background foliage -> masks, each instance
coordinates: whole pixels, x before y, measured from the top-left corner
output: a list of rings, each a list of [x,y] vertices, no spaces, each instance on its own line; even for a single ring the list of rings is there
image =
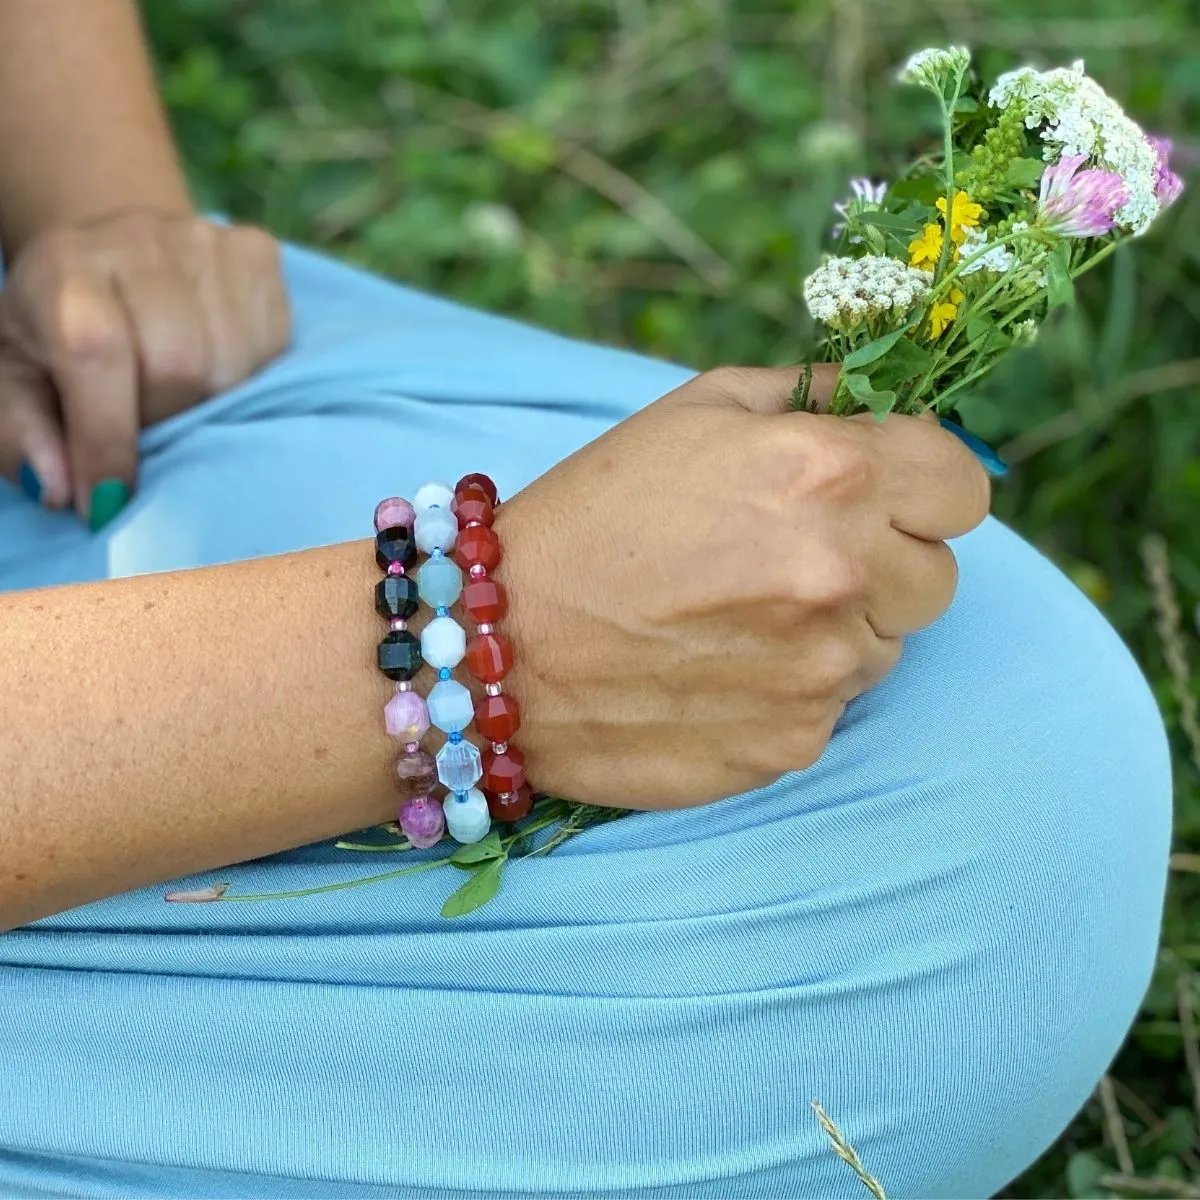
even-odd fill
[[[1081,303],[962,410],[976,431],[1004,446],[1016,472],[997,492],[996,509],[1053,556],[1107,612],[1145,665],[1167,714],[1177,754],[1177,851],[1160,968],[1142,1016],[1107,1085],[1050,1153],[1008,1192],[1011,1196],[1200,1195],[1200,1062],[1191,1010],[1200,1008],[1198,919],[1200,852],[1200,735],[1188,713],[1195,694],[1181,657],[1196,640],[1193,611],[1200,594],[1200,358],[1195,344],[1200,314],[1200,13],[1194,0],[467,0],[146,0],[164,90],[200,201],[397,278],[589,338],[621,343],[694,365],[795,362],[809,334],[797,284],[817,260],[832,201],[855,172],[884,177],[935,125],[920,96],[891,89],[889,71],[909,49],[950,39],[971,43],[988,73],[1030,58],[1047,64],[1079,57],[1145,124],[1175,135],[1191,191],[1149,239],[1086,282]],[[1172,590],[1183,610],[1170,634]],[[1167,651],[1154,625],[1167,619]]]

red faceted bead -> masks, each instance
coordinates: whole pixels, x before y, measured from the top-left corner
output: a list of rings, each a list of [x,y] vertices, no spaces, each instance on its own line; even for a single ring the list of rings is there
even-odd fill
[[[456,494],[465,488],[474,485],[482,488],[491,504],[496,507],[499,503],[498,491],[495,484],[486,474],[478,473],[471,473],[466,475],[456,484],[455,489]]]
[[[464,610],[476,624],[495,624],[507,614],[507,594],[502,584],[486,578],[468,580],[463,588],[461,596]]]
[[[460,529],[465,528],[472,523],[491,526],[494,520],[494,510],[493,505],[486,492],[480,485],[473,484],[456,491],[450,508],[457,518]]]
[[[521,820],[530,814],[533,802],[533,791],[527,783],[521,785],[516,792],[505,795],[490,793],[485,793],[490,814],[494,820],[512,822]]]
[[[518,702],[511,696],[503,693],[495,696],[484,696],[478,702],[475,708],[475,717],[476,727],[482,735],[492,742],[504,742],[510,739],[520,726],[520,715]]]
[[[525,782],[523,753],[514,747],[510,747],[498,755],[493,749],[485,749],[482,756],[483,773],[482,785],[488,792],[496,794],[518,791]]]
[[[466,658],[468,669],[475,678],[483,683],[499,683],[511,670],[514,660],[514,652],[510,641],[503,634],[492,633],[477,636],[471,639],[466,650]]]
[[[501,551],[498,535],[488,525],[469,526],[460,532],[455,542],[454,553],[455,560],[462,569],[467,570],[478,564],[491,572],[501,561]]]

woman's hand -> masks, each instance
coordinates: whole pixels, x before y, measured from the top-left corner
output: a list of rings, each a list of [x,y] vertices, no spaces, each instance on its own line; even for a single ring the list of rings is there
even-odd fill
[[[221,226],[200,218],[140,210],[46,232],[21,250],[0,294],[0,469],[51,508],[73,505],[97,529],[119,511],[136,479],[138,430],[237,383],[280,353],[290,337],[290,316],[275,240],[257,227]]]
[[[989,506],[989,480],[969,450],[935,424],[908,417],[846,419],[787,411],[799,370],[724,369],[699,376],[584,448],[503,506],[497,517],[507,555],[500,574],[509,586],[511,630],[519,652],[511,682],[524,714],[518,741],[535,787],[579,801],[647,809],[693,805],[752,789],[818,760],[846,703],[882,679],[899,657],[901,638],[933,622],[949,606],[957,580],[955,559],[943,540],[964,534],[984,520]],[[828,398],[837,368],[818,368],[815,392]]]

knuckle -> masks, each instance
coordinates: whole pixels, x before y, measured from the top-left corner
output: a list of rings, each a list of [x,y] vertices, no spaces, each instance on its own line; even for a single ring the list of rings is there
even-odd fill
[[[787,598],[805,608],[822,611],[837,611],[852,605],[863,596],[866,585],[866,572],[863,564],[857,557],[842,546],[825,539],[813,539],[806,547],[800,560],[783,577]]]
[[[704,371],[699,379],[707,389],[720,396],[734,396],[746,383],[748,372],[747,368],[727,365],[723,365]]]
[[[85,360],[107,360],[125,351],[129,333],[120,314],[112,305],[102,303],[92,292],[73,287],[67,284],[59,296],[57,319],[61,348],[69,356]]]
[[[858,498],[872,491],[877,485],[879,458],[873,447],[857,426],[845,426],[841,428],[826,424],[821,436],[813,438],[809,452],[804,456],[799,475],[799,482],[806,495],[827,497],[836,500]],[[838,422],[841,418],[826,418],[827,422]]]
[[[198,339],[185,331],[163,330],[145,344],[142,353],[142,366],[148,382],[159,386],[193,389],[203,387],[207,373],[207,364],[204,348]]]
[[[840,698],[844,696],[848,687],[858,676],[863,666],[860,653],[845,639],[837,636],[824,639],[806,657],[803,669],[806,685],[815,694],[824,698]]]
[[[230,248],[240,257],[244,257],[257,265],[277,263],[281,254],[278,242],[270,233],[258,226],[250,225],[236,225],[225,231]]]

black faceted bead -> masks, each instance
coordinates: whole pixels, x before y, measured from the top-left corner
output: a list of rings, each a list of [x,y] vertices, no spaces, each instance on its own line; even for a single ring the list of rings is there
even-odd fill
[[[423,662],[418,638],[406,630],[390,631],[378,644],[378,666],[384,675],[395,681],[410,681],[421,669]]]
[[[408,619],[416,613],[419,606],[417,585],[413,577],[407,576],[388,576],[377,583],[375,591],[375,604],[378,614],[385,619],[396,618]]]
[[[378,532],[376,536],[376,553],[377,561],[381,569],[386,571],[391,563],[398,562],[406,568],[415,561],[417,550],[413,530],[403,526],[393,526]]]

